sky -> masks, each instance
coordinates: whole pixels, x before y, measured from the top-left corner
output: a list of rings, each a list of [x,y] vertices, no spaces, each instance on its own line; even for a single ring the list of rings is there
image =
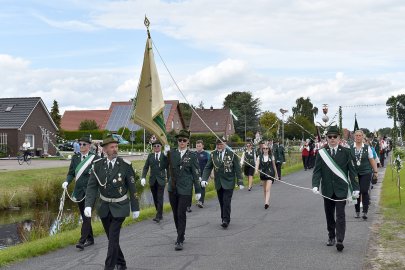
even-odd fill
[[[249,91],[261,101],[260,110],[275,112],[281,118],[280,108],[288,109],[290,114],[297,98],[308,97],[319,110],[316,121],[321,122],[323,104],[328,104],[330,119],[336,114],[340,105],[343,109],[343,126],[352,130],[356,113],[359,126],[373,130],[394,125],[392,119],[387,118],[385,102],[390,97],[405,93],[405,2],[401,0],[378,1],[374,0],[330,0],[326,1],[260,0],[212,0],[164,1],[156,0],[110,1],[92,0],[80,1],[0,0],[0,97],[17,97],[40,96],[50,110],[54,99],[58,102],[61,114],[66,110],[87,109],[107,109],[112,101],[126,101],[135,96],[139,79],[147,34],[144,24],[145,15],[149,17],[152,39],[158,51],[154,51],[164,98],[197,105],[202,101],[205,107],[221,108],[226,96],[234,91]]]

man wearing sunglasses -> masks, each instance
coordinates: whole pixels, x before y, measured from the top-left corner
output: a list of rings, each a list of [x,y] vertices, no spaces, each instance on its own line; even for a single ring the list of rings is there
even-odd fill
[[[93,230],[91,224],[91,218],[84,216],[86,190],[92,167],[93,161],[97,160],[99,157],[90,152],[91,141],[89,137],[81,137],[78,143],[80,148],[80,152],[72,157],[68,173],[65,181],[62,185],[62,189],[66,189],[69,184],[75,179],[75,187],[73,193],[73,199],[77,202],[80,213],[83,221],[81,229],[81,236],[77,244],[76,243],[76,248],[82,250],[86,247],[94,244]]]
[[[229,226],[231,210],[231,202],[235,185],[235,180],[236,178],[240,189],[244,189],[240,161],[237,155],[225,146],[226,139],[217,139],[216,143],[217,149],[211,153],[211,157],[205,167],[202,178],[201,185],[204,188],[208,183],[208,179],[213,169],[214,169],[214,180],[220,206],[221,210],[221,218],[222,222],[221,226],[225,229]]]
[[[328,237],[326,246],[333,246],[336,244],[337,251],[342,251],[344,247],[343,243],[345,235],[346,224],[345,219],[345,210],[346,200],[350,201],[354,198],[359,198],[359,188],[357,176],[350,150],[339,145],[340,138],[338,126],[330,126],[327,132],[327,144],[324,148],[319,150],[319,153],[316,159],[312,180],[313,192],[319,195],[319,187],[321,183],[322,195],[329,197],[324,199],[324,206],[327,223]],[[336,213],[336,221],[335,218],[335,211]]]
[[[156,211],[157,211],[155,218],[153,219],[157,224],[163,219],[162,212],[163,214],[163,209],[164,191],[166,182],[167,172],[167,157],[161,153],[162,144],[158,140],[152,143],[153,152],[149,154],[147,159],[143,168],[141,180],[141,185],[144,186],[146,182],[145,178],[150,167],[149,185],[151,190]]]
[[[195,194],[195,199],[199,200],[201,196],[200,177],[200,173],[198,161],[196,153],[189,150],[188,145],[190,136],[190,132],[186,130],[181,130],[176,136],[179,148],[170,150],[167,154],[169,162],[169,178],[168,187],[169,199],[174,218],[175,225],[177,232],[177,239],[175,245],[175,250],[182,250],[185,238],[184,238],[186,226],[186,209],[191,204],[193,188],[194,184]]]

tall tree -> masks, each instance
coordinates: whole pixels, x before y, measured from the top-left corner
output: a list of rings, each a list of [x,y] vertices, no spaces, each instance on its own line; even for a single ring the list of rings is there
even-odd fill
[[[59,130],[60,128],[61,120],[61,116],[59,112],[59,106],[57,101],[55,100],[54,99],[50,114],[52,119]]]
[[[225,99],[223,103],[223,107],[231,109],[234,114],[238,117],[238,120],[234,120],[235,133],[245,140],[245,132],[251,131],[255,133],[258,129],[260,109],[260,98],[253,98],[252,93],[247,91],[243,92],[239,92],[235,91],[228,95]]]
[[[308,119],[311,123],[314,123],[314,119],[315,117],[318,113],[318,108],[313,106],[312,102],[311,102],[309,97],[308,96],[305,100],[302,96],[296,100],[296,106],[292,108],[293,116],[294,117],[299,116],[303,116]]]
[[[280,123],[276,123],[280,121],[277,116],[274,112],[266,111],[260,116],[260,117],[259,121],[263,131],[263,135],[268,138],[275,138],[277,135],[277,130]]]
[[[285,131],[285,138],[294,139],[305,139],[315,137],[316,132],[314,123],[309,121],[307,118],[301,115],[299,115],[295,117],[290,116],[285,125],[284,129]]]
[[[399,125],[399,129],[401,130],[401,134],[404,135],[405,133],[405,94],[401,94],[396,96],[396,97],[392,96],[387,100],[386,105],[388,106],[387,113],[388,117],[391,118],[396,118],[397,125]],[[393,130],[393,132],[397,133],[397,134],[394,139],[399,135],[397,131]],[[396,112],[396,116],[394,117],[395,112]],[[398,127],[394,127],[395,130]]]

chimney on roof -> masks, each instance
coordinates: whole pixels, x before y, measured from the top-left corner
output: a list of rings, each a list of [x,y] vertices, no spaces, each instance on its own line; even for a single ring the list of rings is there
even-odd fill
[[[210,111],[213,111],[213,106],[211,106],[210,109]]]

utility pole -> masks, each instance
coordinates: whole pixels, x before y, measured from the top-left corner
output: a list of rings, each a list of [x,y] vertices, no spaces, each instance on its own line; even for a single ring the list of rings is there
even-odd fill
[[[280,111],[282,114],[282,144],[284,147],[284,117],[285,113],[289,112],[287,111],[289,110],[283,109],[281,107]]]

